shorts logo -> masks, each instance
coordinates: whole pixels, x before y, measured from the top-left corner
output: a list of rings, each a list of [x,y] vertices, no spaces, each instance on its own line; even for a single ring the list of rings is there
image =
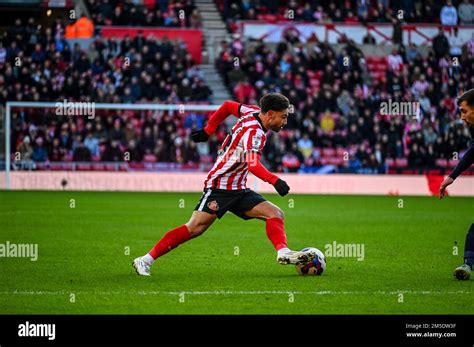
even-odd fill
[[[213,211],[217,211],[219,208],[219,206],[216,200],[214,200],[209,202],[208,201],[207,206],[208,208]]]

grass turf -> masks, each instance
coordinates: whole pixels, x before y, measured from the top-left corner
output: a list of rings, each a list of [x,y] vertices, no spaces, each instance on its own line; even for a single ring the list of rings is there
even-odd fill
[[[201,194],[187,193],[21,192],[0,191],[0,243],[38,243],[39,253],[37,262],[26,258],[0,258],[0,314],[39,313],[197,314],[455,314],[474,313],[474,281],[456,281],[451,271],[461,263],[465,236],[473,215],[473,198],[451,198],[441,201],[428,197],[391,197],[299,195],[282,198],[272,195],[265,195],[286,212],[286,228],[290,247],[296,249],[313,246],[325,251],[325,245],[334,242],[364,244],[365,255],[363,262],[355,258],[327,257],[328,270],[320,277],[299,276],[293,266],[281,266],[276,263],[276,254],[266,237],[264,223],[257,220],[244,222],[230,213],[216,222],[204,235],[181,246],[157,261],[152,270],[153,277],[138,277],[130,265],[133,259],[149,250],[166,231],[187,221]],[[457,243],[459,255],[453,255],[453,248]],[[71,198],[75,203],[75,208],[71,208]]]

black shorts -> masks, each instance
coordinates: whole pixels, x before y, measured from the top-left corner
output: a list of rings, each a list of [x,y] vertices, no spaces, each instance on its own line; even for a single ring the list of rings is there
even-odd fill
[[[208,188],[204,190],[203,195],[196,206],[194,211],[203,211],[212,214],[216,214],[219,219],[228,211],[233,213],[243,219],[251,219],[251,217],[247,217],[244,213],[260,203],[266,201],[261,195],[249,189],[239,190],[226,190],[220,189]]]

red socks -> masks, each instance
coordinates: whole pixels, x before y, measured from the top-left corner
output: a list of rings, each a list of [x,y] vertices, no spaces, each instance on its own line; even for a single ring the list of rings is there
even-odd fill
[[[191,236],[188,229],[186,225],[183,225],[178,227],[167,232],[152,249],[149,254],[155,259],[163,255],[190,239]]]
[[[155,259],[165,254],[191,238],[189,231],[185,224],[167,232],[151,250],[150,249],[149,255]],[[283,219],[279,218],[271,218],[266,220],[266,232],[268,237],[277,251],[288,246],[285,232]]]
[[[283,248],[287,248],[287,242],[286,235],[284,229],[284,224],[283,219],[279,218],[270,218],[266,220],[266,232],[268,237],[277,251]]]

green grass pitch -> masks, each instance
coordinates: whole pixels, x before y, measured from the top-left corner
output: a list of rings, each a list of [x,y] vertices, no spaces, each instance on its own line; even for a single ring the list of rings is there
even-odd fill
[[[264,222],[256,220],[243,221],[229,213],[222,220],[218,220],[204,235],[179,247],[156,262],[151,277],[138,277],[131,266],[133,259],[149,250],[166,231],[187,221],[201,194],[194,193],[41,192],[12,192],[0,191],[0,243],[38,243],[39,255],[37,262],[26,258],[0,258],[0,314],[110,314],[446,314],[474,314],[474,281],[456,281],[451,271],[461,263],[465,236],[473,216],[473,198],[450,198],[440,201],[433,197],[394,197],[290,195],[284,198],[273,195],[265,195],[285,211],[289,246],[294,249],[313,246],[325,251],[325,244],[363,244],[365,253],[363,262],[355,258],[327,257],[327,271],[320,277],[299,276],[293,266],[281,266],[276,263],[276,253],[266,237]],[[457,242],[458,256],[453,254]],[[70,207],[74,198],[75,208]]]

